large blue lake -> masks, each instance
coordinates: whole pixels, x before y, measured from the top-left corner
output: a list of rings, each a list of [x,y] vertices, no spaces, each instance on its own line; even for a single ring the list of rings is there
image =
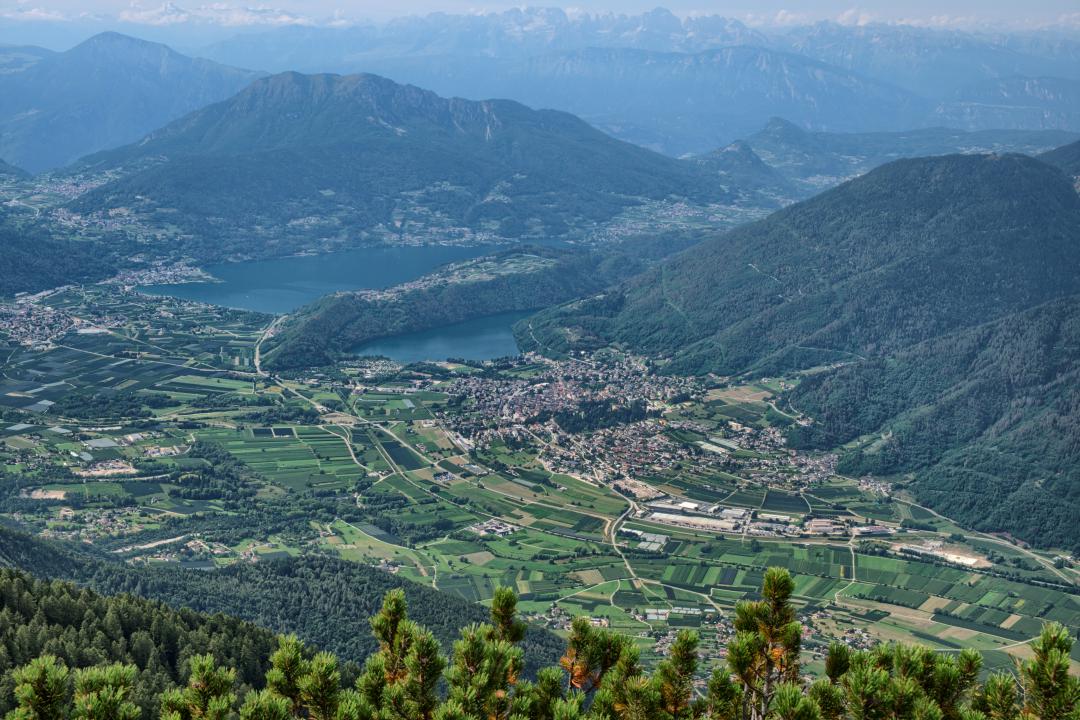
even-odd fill
[[[517,355],[519,350],[511,330],[514,323],[533,313],[527,312],[509,312],[467,321],[434,329],[384,338],[364,343],[352,349],[355,354],[385,356],[402,363],[455,358],[470,360],[482,360]]]
[[[300,256],[206,266],[206,270],[222,282],[204,282],[175,285],[152,285],[139,288],[145,292],[184,298],[222,306],[276,314],[289,312],[324,295],[343,290],[371,289],[384,288],[417,278],[446,263],[471,258],[491,251],[490,247],[412,246],[363,248],[324,255]]]
[[[165,285],[152,285],[139,288],[144,292],[183,298],[223,306],[275,314],[286,313],[329,293],[345,290],[383,288],[417,278],[444,264],[481,255],[493,249],[488,247],[427,246],[362,248],[333,254],[291,257],[207,266],[206,270],[221,281]],[[363,345],[355,350],[358,354],[387,356],[400,362],[445,359],[449,357],[479,360],[516,354],[518,349],[511,332],[511,325],[527,313],[506,313],[431,330],[388,338]]]

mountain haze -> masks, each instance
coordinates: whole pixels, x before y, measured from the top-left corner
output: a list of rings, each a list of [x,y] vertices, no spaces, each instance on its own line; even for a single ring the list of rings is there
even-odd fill
[[[794,54],[763,47],[740,45],[687,53],[621,47],[585,48],[519,58],[449,57],[435,59],[421,56],[359,59],[355,66],[443,93],[471,97],[509,97],[535,107],[550,107],[570,111],[617,137],[673,154],[701,153],[751,133],[776,114],[791,118],[804,126],[837,131],[902,129],[919,123],[931,106],[911,93],[867,77]]]
[[[259,73],[228,67],[206,60],[186,57],[163,45],[109,32],[96,35],[66,52],[44,54],[15,71],[0,74],[0,155],[9,161],[33,172],[59,167],[89,153],[131,142],[165,123],[206,104],[228,97],[256,78]]]

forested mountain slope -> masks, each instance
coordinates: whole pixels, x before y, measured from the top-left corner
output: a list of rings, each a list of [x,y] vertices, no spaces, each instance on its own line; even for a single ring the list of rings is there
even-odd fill
[[[38,227],[23,227],[16,223],[5,210],[0,209],[0,297],[13,295],[20,292],[34,292],[61,285],[101,280],[116,270],[113,261],[97,247],[92,247],[90,243],[57,238],[46,230]],[[120,247],[112,247],[113,252]]]
[[[472,234],[482,237],[557,236],[591,227],[643,202],[678,197],[705,204],[729,197],[717,181],[694,164],[681,162],[614,139],[567,113],[532,110],[514,102],[450,99],[371,75],[338,76],[286,73],[257,81],[233,98],[194,113],[129,146],[85,159],[80,171],[122,170],[122,177],[80,197],[72,207],[83,212],[125,207],[171,222],[208,240],[205,251],[220,251],[232,231],[271,243],[290,237],[355,237],[371,233],[384,240],[431,234],[432,241]]]
[[[913,473],[915,495],[948,514],[986,530],[1006,531],[1045,545],[1080,547],[1080,529],[1066,519],[1076,514],[1080,480],[1075,474],[1076,394],[1067,388],[1080,368],[1075,336],[1080,285],[1080,198],[1062,171],[1026,156],[958,156],[898,161],[757,223],[709,240],[602,294],[541,313],[517,330],[522,346],[558,350],[616,344],[659,357],[666,371],[768,374],[839,363],[843,366],[810,378],[791,395],[792,406],[817,420],[791,438],[798,444],[832,447],[867,433],[886,434],[884,443],[867,442],[864,454],[846,459],[850,472]]]
[[[162,690],[184,683],[187,659],[192,655],[204,652],[237,669],[239,682],[260,687],[277,641],[273,633],[224,615],[209,616],[188,610],[175,610],[161,603],[128,596],[105,597],[68,583],[44,581],[18,570],[0,569],[0,712],[6,713],[14,708],[12,671],[44,653],[52,654],[74,668],[117,662],[134,664],[139,670],[132,699],[147,715],[156,710]]]
[[[1040,159],[1063,170],[1067,175],[1075,179],[1080,178],[1080,141],[1054,149],[1039,156]]]
[[[921,341],[1080,291],[1080,199],[1059,170],[1022,155],[1000,156],[955,156],[897,161],[810,200],[700,244],[597,297],[542,313],[533,322],[534,332],[551,348],[615,342],[669,358],[671,371],[734,373],[798,368],[828,360],[892,352]]]
[[[1080,552],[1080,536],[1074,520],[1080,516],[1080,344],[1080,296],[1074,295],[973,328],[968,328],[907,348],[888,357],[877,357],[840,367],[832,372],[810,375],[789,396],[790,403],[817,421],[796,431],[791,439],[798,446],[831,447],[868,435],[841,460],[840,471],[851,475],[914,473],[911,488],[919,500],[977,529],[989,532],[1008,532],[1036,544]]]
[[[326,557],[302,557],[252,565],[237,565],[211,572],[164,567],[133,567],[89,551],[76,550],[62,544],[42,541],[0,526],[0,565],[30,571],[41,577],[72,581],[109,596],[126,593],[205,613],[225,613],[278,633],[293,633],[315,646],[335,652],[344,660],[360,663],[377,648],[367,621],[377,611],[387,590],[404,589],[411,616],[431,630],[446,650],[457,637],[461,626],[487,619],[486,610],[455,595],[449,595],[367,566]],[[545,630],[530,628],[524,645],[526,668],[530,674],[555,661],[562,645],[556,636]]]

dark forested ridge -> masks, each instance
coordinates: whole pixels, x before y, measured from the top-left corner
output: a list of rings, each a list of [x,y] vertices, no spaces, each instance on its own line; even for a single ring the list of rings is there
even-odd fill
[[[12,221],[4,211],[0,208],[0,297],[22,292],[34,292],[62,285],[101,280],[115,272],[115,266],[109,255],[90,243],[56,238],[45,229],[34,227],[22,227]]]
[[[499,313],[543,308],[598,290],[641,269],[643,265],[624,256],[535,247],[525,247],[459,264],[444,272],[455,276],[445,281],[438,280],[388,297],[374,297],[364,293],[340,293],[323,298],[293,315],[267,355],[267,366],[282,368],[326,365],[361,342],[397,334],[418,331]],[[441,273],[437,272],[430,277],[439,278]]]
[[[733,373],[797,368],[855,355],[886,354],[939,335],[1080,291],[1080,198],[1059,171],[1027,156],[955,156],[898,161],[812,199],[702,243],[593,299],[542,313],[532,322],[537,336],[549,347],[566,347],[571,335],[581,344],[618,343],[670,358],[670,371]]]
[[[93,553],[35,539],[0,526],[0,566],[29,570],[42,577],[72,581],[106,595],[129,594],[204,613],[225,613],[279,633],[293,633],[317,647],[334,652],[344,660],[360,662],[377,648],[366,621],[376,612],[386,592],[397,587],[404,591],[413,617],[428,627],[447,649],[463,626],[486,619],[486,610],[461,598],[404,580],[377,569],[328,557],[301,557],[251,565],[236,565],[213,572],[162,567],[133,567]],[[530,627],[524,647],[526,670],[531,673],[558,657],[559,639],[548,631]]]
[[[1078,141],[1055,149],[1042,154],[1038,157],[1045,162],[1059,168],[1069,176],[1075,179],[1080,178],[1080,141]]]
[[[222,248],[222,239],[231,231],[277,238],[354,236],[379,226],[384,232],[407,233],[429,227],[465,228],[505,237],[564,235],[572,227],[601,222],[646,199],[659,200],[674,196],[705,202],[728,197],[719,183],[701,168],[613,139],[566,112],[532,110],[515,102],[451,99],[372,75],[306,75],[287,73],[259,80],[233,98],[199,110],[129,146],[87,158],[80,168],[94,170],[124,168],[124,176],[80,197],[72,207],[83,211],[126,206],[145,213],[168,212],[169,221],[210,240],[189,248],[202,255],[245,251],[242,247]]]
[[[703,243],[596,297],[539,313],[518,340],[528,349],[534,335],[542,346],[559,350],[616,343],[663,358],[670,372],[773,373],[844,361],[845,366],[809,379],[792,397],[793,406],[819,420],[793,438],[797,443],[831,447],[866,433],[890,430],[893,437],[867,454],[846,459],[849,472],[915,473],[914,492],[928,504],[980,529],[1012,532],[1032,542],[1076,548],[1080,543],[1080,529],[1066,518],[1075,517],[1080,483],[1076,474],[1076,394],[1067,388],[1079,369],[1075,326],[1080,288],[1080,197],[1060,170],[1025,156],[959,156],[899,161],[756,223]]]
[[[276,642],[273,633],[225,615],[211,616],[187,610],[175,610],[162,603],[130,596],[106,597],[71,584],[38,579],[20,570],[0,569],[0,711],[5,713],[15,707],[13,670],[44,653],[56,656],[69,667],[80,668],[112,663],[129,663],[139,669],[131,698],[148,718],[157,707],[161,692],[186,681],[186,664],[192,655],[206,653],[238,670],[238,681],[248,686],[261,686]]]
[[[834,447],[869,433],[876,442],[873,451],[855,450],[842,457],[840,471],[855,475],[914,473],[913,492],[919,500],[978,530],[993,532],[1009,532],[1037,544],[1080,552],[1080,541],[1074,521],[1080,514],[1080,296],[1075,295],[987,324],[930,340],[889,356],[852,363],[829,373],[810,375],[790,395],[791,404],[818,420],[812,426],[798,429],[791,440],[803,446]]]

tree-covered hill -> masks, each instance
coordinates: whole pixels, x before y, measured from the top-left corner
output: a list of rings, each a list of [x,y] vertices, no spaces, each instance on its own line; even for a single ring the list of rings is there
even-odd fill
[[[421,89],[371,75],[306,75],[287,73],[259,80],[234,97],[188,115],[132,145],[84,159],[80,171],[124,170],[122,177],[80,197],[72,207],[85,212],[126,206],[201,234],[222,238],[233,232],[277,238],[359,236],[376,228],[387,237],[441,228],[506,237],[561,235],[605,220],[644,201],[676,197],[704,203],[728,197],[718,182],[694,164],[683,162],[613,139],[568,113],[530,109],[512,101],[446,99]],[[241,252],[241,247],[218,248],[219,252]]]
[[[883,355],[961,328],[971,326],[1060,297],[1080,292],[1080,199],[1060,172],[1036,160],[1020,155],[956,156],[897,161],[810,200],[778,212],[764,220],[706,241],[595,297],[541,313],[531,322],[537,338],[548,347],[616,343],[668,358],[670,371],[733,373],[798,369],[822,362],[861,355]]]
[[[913,490],[920,499],[956,519],[984,530],[1008,532],[1041,545],[1080,548],[1080,529],[1070,520],[1080,507],[1074,421],[1078,399],[1070,387],[1080,369],[1076,326],[1080,288],[1080,197],[1060,170],[1026,156],[958,156],[898,161],[754,224],[708,240],[601,294],[543,312],[516,328],[522,346],[557,350],[618,344],[659,357],[665,371],[767,374],[840,364],[807,380],[791,395],[792,406],[817,420],[811,427],[795,429],[796,443],[831,448],[870,432],[889,438],[844,461],[849,472],[914,473]]]
[[[100,280],[115,272],[115,264],[109,256],[120,248],[114,246],[107,253],[91,243],[58,238],[44,228],[22,225],[11,219],[8,213],[0,209],[0,297],[13,295],[20,292],[33,292],[62,285]]]
[[[1069,176],[1075,179],[1080,178],[1080,141],[1078,141],[1055,149],[1042,154],[1038,157],[1045,162],[1059,168]]]
[[[45,542],[0,526],[0,566],[29,570],[41,577],[75,582],[106,595],[129,594],[204,613],[225,613],[278,633],[293,633],[315,646],[337,653],[344,661],[359,662],[377,649],[366,622],[376,612],[386,591],[402,588],[414,618],[426,625],[445,648],[449,648],[462,626],[487,618],[485,609],[460,598],[397,577],[377,569],[328,557],[302,557],[252,565],[237,565],[212,572],[163,567],[133,567],[87,549],[79,551],[61,543]],[[530,627],[525,642],[525,668],[530,674],[558,658],[560,640],[550,632]]]

